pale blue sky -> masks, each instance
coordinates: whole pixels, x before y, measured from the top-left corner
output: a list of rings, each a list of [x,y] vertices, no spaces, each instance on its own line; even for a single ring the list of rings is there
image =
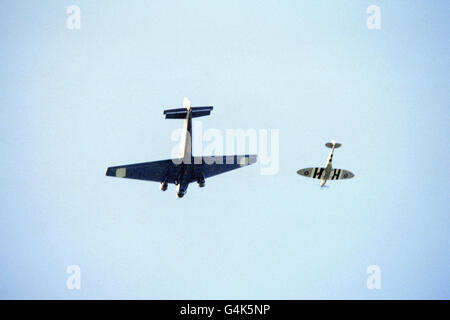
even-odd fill
[[[449,1],[52,1],[38,2],[5,0],[0,3],[0,106],[1,189],[0,198],[0,298],[106,299],[111,298],[164,299],[307,299],[311,298],[390,299],[450,298],[449,173],[449,48]],[[183,200],[177,199],[172,185],[164,194],[157,183],[115,179],[103,176],[108,166],[169,158],[174,144],[170,139],[173,131],[182,125],[181,121],[162,119],[164,106],[180,107],[184,96],[188,96],[194,105],[215,105],[211,117],[201,118],[204,129],[280,129],[280,169],[277,175],[262,176],[258,164],[207,180],[204,190],[192,184]],[[355,179],[329,183],[329,189],[320,189],[317,181],[297,176],[296,171],[303,167],[324,165],[328,151],[323,144],[333,138],[344,146],[335,153],[334,166],[355,172]],[[80,291],[66,289],[66,266],[74,264],[81,266],[82,286]],[[382,290],[366,289],[366,268],[374,263],[382,269]],[[66,8],[74,3],[81,8],[81,30],[66,29]],[[366,29],[367,7],[373,4],[381,7],[381,30]]]

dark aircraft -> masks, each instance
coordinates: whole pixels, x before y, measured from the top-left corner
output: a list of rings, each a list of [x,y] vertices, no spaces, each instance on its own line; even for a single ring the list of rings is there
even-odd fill
[[[192,157],[192,118],[210,115],[213,106],[195,107],[191,107],[189,100],[185,98],[182,108],[164,110],[165,119],[185,119],[184,124],[181,148],[179,158],[134,164],[111,167],[107,168],[106,176],[135,179],[159,182],[162,191],[166,191],[169,183],[176,185],[176,193],[179,198],[183,197],[187,190],[189,184],[196,181],[200,187],[205,187],[205,179],[225,172],[255,163],[257,156],[253,155],[206,156],[200,157]]]

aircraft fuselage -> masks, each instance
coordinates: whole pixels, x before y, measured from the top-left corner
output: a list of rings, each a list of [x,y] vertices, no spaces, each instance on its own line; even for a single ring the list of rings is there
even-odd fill
[[[333,146],[331,149],[325,165],[325,168],[323,177],[320,181],[320,186],[322,187],[325,185],[326,181],[330,179],[331,177],[332,171],[333,173],[332,162],[335,148],[333,144]]]
[[[184,121],[182,136],[181,141],[179,158],[183,160],[180,165],[179,177],[177,182],[176,191],[178,197],[183,197],[189,185],[192,181],[194,174],[194,167],[192,153],[192,119],[190,105],[187,109],[187,113],[186,118]]]

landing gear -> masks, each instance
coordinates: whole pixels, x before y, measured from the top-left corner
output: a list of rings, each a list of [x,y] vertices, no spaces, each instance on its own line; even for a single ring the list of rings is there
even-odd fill
[[[168,185],[167,181],[163,181],[162,183],[161,181],[160,187],[161,191],[166,191],[168,187]]]

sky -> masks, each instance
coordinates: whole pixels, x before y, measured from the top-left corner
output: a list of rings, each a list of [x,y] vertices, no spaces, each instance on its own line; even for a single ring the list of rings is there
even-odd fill
[[[444,168],[449,162],[449,33],[449,1],[284,1],[96,1],[78,0],[37,2],[5,0],[0,3],[0,173],[0,299],[450,299],[449,171]],[[176,143],[171,138],[174,131],[182,127],[182,120],[164,120],[163,109],[181,107],[185,96],[195,105],[214,105],[211,116],[198,119],[204,132],[211,128],[224,133],[229,129],[278,131],[277,172],[263,175],[260,163],[208,179],[203,189],[192,183],[183,199],[177,199],[174,186],[161,193],[158,183],[105,177],[107,166],[168,159]],[[323,144],[334,139],[343,146],[335,151],[333,166],[354,172],[353,180],[331,181],[321,190],[317,181],[296,175],[299,168],[323,166],[329,151]],[[370,4],[380,7],[381,29],[369,29],[366,24]],[[80,29],[67,28],[68,9],[73,4],[80,9]],[[369,289],[367,267],[378,265],[381,288]],[[67,267],[79,266],[80,289],[69,289]],[[194,154],[201,155],[205,150],[194,143]]]

